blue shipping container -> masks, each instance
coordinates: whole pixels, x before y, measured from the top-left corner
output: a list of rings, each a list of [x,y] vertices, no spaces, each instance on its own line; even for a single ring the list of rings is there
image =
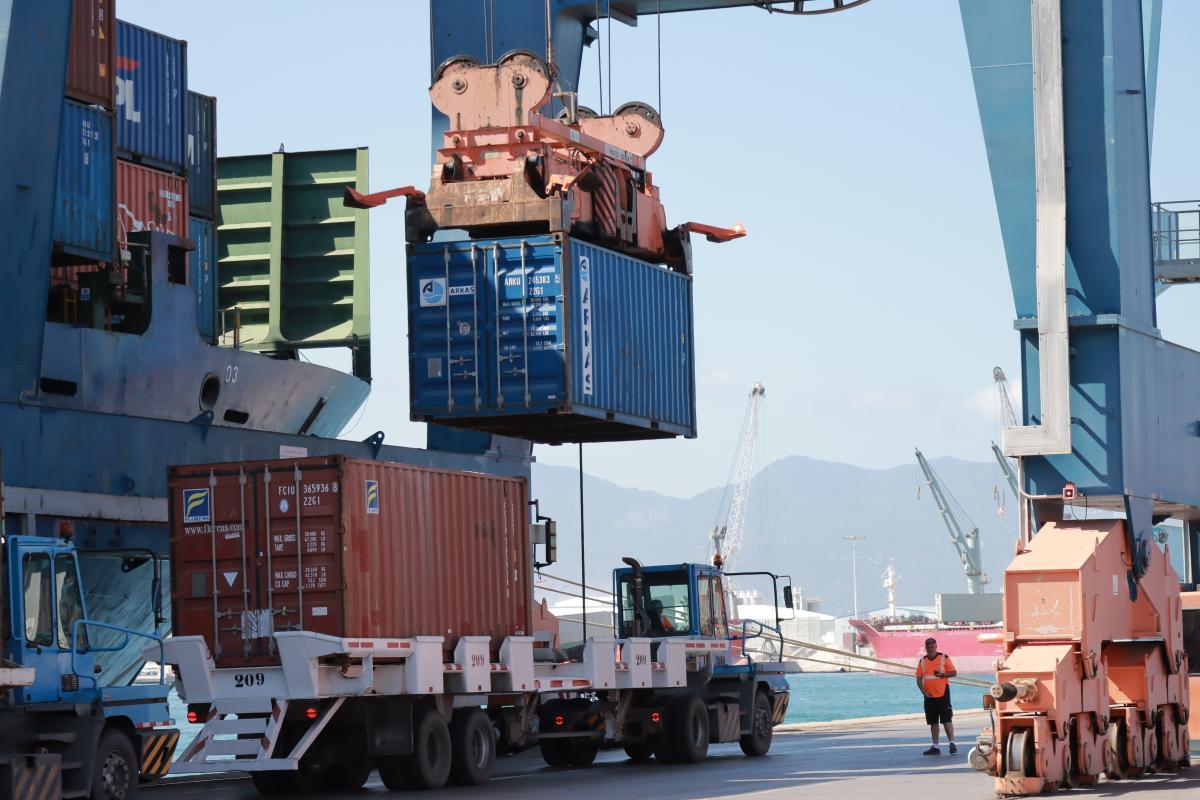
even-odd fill
[[[117,147],[120,157],[183,175],[186,167],[185,95],[187,86],[186,43],[118,20],[116,69]]]
[[[188,238],[193,241],[195,248],[188,255],[188,282],[194,289],[197,328],[201,338],[210,343],[216,343],[216,300],[217,294],[216,227],[212,222],[194,217],[189,217],[188,226]]]
[[[115,189],[113,122],[111,114],[96,106],[88,106],[65,100],[61,126],[53,226],[56,256],[61,262],[100,261],[112,262],[114,253]]]
[[[409,245],[408,268],[411,415],[412,419],[550,443],[632,440],[696,435],[692,284],[689,276],[580,241],[555,235],[480,241],[438,242]]]
[[[190,214],[210,220],[215,218],[216,176],[216,98],[188,91],[186,95],[186,148]]]

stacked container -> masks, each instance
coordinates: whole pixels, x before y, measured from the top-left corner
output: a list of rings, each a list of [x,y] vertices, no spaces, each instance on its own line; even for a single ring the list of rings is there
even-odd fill
[[[118,20],[116,70],[117,146],[120,158],[178,174],[186,172],[185,98],[187,89],[186,43],[140,27]]]
[[[114,158],[115,138],[113,112],[115,97],[114,67],[115,55],[115,21],[111,0],[75,0],[73,7],[64,106],[60,130],[59,158],[53,226],[54,249],[51,258],[55,280],[60,283],[71,283],[78,271],[96,269],[95,262],[111,262],[114,248]]]
[[[216,316],[217,294],[216,265],[216,180],[217,170],[216,147],[216,99],[188,90],[186,97],[186,153],[189,195],[189,214],[188,236],[196,247],[189,256],[189,280],[195,291],[197,328],[202,338],[210,343],[216,344]]]
[[[156,231],[198,239],[196,255],[188,260],[196,295],[198,333],[212,342],[215,328],[215,98],[187,92],[186,43],[116,19],[112,0],[75,0],[60,143],[52,259],[54,291],[60,293],[66,321],[80,272],[123,267],[128,258],[128,234],[141,231]],[[189,197],[194,190],[196,223],[189,222]]]

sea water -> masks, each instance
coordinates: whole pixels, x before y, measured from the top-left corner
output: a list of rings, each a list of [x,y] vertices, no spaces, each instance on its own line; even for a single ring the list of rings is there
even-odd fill
[[[791,696],[785,723],[816,722],[902,714],[923,713],[923,698],[912,676],[890,675],[862,672],[816,672],[790,675]],[[983,689],[959,684],[951,684],[952,703],[960,708],[981,707]],[[989,676],[970,676],[989,681]]]

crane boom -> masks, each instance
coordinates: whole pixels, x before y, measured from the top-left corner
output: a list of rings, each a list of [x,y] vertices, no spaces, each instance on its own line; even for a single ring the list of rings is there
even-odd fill
[[[997,390],[1000,406],[1003,426],[1007,428],[1019,427],[1020,423],[1013,406],[1006,377],[1001,367],[997,366],[993,371],[993,377]]]
[[[731,473],[732,479],[726,488],[733,490],[725,520],[714,526],[712,535],[715,552],[721,556],[727,569],[741,549],[746,514],[749,498],[749,489],[759,437],[759,430],[762,406],[765,395],[765,388],[761,382],[755,382],[749,396],[747,407]]]
[[[1018,491],[1017,476],[1010,459],[1004,455],[999,446],[995,442],[991,442],[991,446],[993,454],[1005,477],[1007,483],[1014,497],[1019,499],[1020,495]]]
[[[981,594],[983,585],[989,580],[982,570],[981,552],[978,527],[968,517],[962,507],[945,486],[919,449],[915,449],[915,455],[950,535],[951,541],[958,553],[964,569],[969,594]]]

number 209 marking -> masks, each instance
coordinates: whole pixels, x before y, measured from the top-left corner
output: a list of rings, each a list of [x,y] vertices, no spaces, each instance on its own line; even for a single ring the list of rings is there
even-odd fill
[[[249,688],[257,686],[262,686],[265,682],[265,675],[262,671],[252,673],[235,673],[234,678],[234,682],[235,688]]]

